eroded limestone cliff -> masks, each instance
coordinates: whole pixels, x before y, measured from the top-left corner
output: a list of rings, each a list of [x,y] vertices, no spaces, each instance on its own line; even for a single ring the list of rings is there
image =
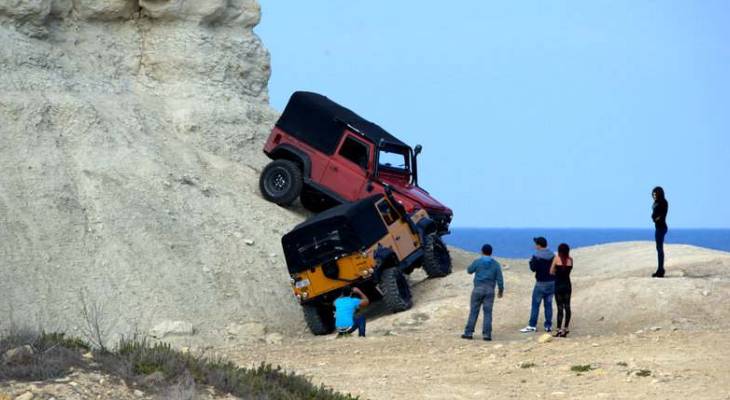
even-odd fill
[[[252,0],[0,0],[0,328],[13,324],[75,331],[84,324],[79,315],[81,292],[89,302],[102,303],[110,331],[123,334],[135,329],[146,331],[164,320],[190,321],[200,337],[220,337],[241,332],[240,326],[266,327],[268,331],[290,331],[301,327],[301,315],[288,290],[279,237],[301,217],[263,201],[257,193],[257,171],[265,161],[260,148],[276,116],[268,106],[269,54],[252,30],[261,17],[259,4]]]

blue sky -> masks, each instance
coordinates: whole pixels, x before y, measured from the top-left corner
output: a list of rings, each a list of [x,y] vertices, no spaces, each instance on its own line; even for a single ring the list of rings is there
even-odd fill
[[[269,87],[272,106],[281,112],[293,90],[308,90],[322,93],[378,124],[410,144],[422,143],[424,150],[419,159],[419,183],[455,211],[454,227],[650,227],[651,190],[654,185],[664,185],[670,204],[669,225],[676,227],[730,227],[730,1],[675,2],[671,1],[511,2],[465,1],[449,2],[312,0],[304,2],[261,0],[263,18],[255,30],[271,53],[272,75]]]

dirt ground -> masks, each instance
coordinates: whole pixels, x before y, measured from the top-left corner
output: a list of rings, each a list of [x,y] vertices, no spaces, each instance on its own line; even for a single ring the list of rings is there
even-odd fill
[[[452,251],[455,269],[453,274],[443,279],[427,280],[417,272],[411,277],[416,305],[406,312],[388,316],[377,304],[368,313],[368,337],[336,339],[332,336],[292,335],[279,344],[246,344],[217,349],[242,365],[256,365],[263,361],[309,376],[316,382],[369,399],[474,399],[486,396],[542,398],[611,399],[675,398],[730,399],[730,340],[726,333],[730,311],[730,254],[674,244],[667,248],[669,276],[663,280],[648,278],[655,264],[653,243],[621,243],[583,249],[575,252],[572,332],[568,338],[556,338],[541,344],[542,332],[522,334],[517,331],[527,323],[533,278],[525,260],[501,260],[505,268],[506,294],[495,304],[493,342],[480,341],[480,321],[473,342],[460,339],[467,314],[471,280],[464,270],[474,255],[456,249]]]
[[[131,386],[116,376],[95,372],[77,370],[64,377],[50,380],[33,382],[17,381],[6,381],[0,382],[0,400],[88,400],[103,399],[126,400],[183,400],[187,399],[204,400],[232,400],[237,398],[229,394],[218,392],[212,388],[199,386],[189,383],[177,383],[153,393],[141,390],[136,386]]]

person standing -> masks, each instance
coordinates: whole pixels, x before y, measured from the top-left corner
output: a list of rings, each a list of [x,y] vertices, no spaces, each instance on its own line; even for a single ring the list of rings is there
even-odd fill
[[[519,331],[523,333],[535,332],[538,319],[540,304],[544,303],[544,308],[545,317],[544,326],[545,332],[551,332],[552,328],[552,301],[555,291],[555,276],[550,274],[550,269],[555,255],[547,248],[548,244],[544,237],[537,237],[533,239],[535,244],[536,252],[532,257],[529,263],[531,271],[535,272],[536,283],[533,289],[530,319],[528,325]]]
[[[334,301],[335,313],[335,326],[339,336],[344,335],[348,335],[357,330],[360,337],[365,337],[366,331],[366,326],[365,317],[362,315],[356,317],[355,315],[359,309],[363,309],[369,305],[369,299],[359,288],[346,286],[343,289],[340,296]],[[354,294],[357,298],[353,297]]]
[[[566,337],[569,332],[569,325],[571,317],[571,312],[570,301],[572,290],[570,276],[573,266],[573,260],[570,256],[570,247],[565,243],[561,243],[558,247],[558,256],[554,258],[550,270],[550,274],[555,276],[555,298],[557,306],[557,330],[556,337]]]
[[[652,274],[652,277],[661,278],[665,276],[664,261],[665,256],[664,251],[664,240],[668,230],[668,226],[666,222],[666,218],[668,213],[668,201],[666,200],[664,191],[662,187],[658,186],[652,190],[652,196],[654,200],[652,208],[652,219],[655,225],[655,239],[657,252],[658,264],[656,272]]]
[[[482,246],[482,256],[473,262],[467,269],[467,274],[475,274],[474,279],[474,287],[471,295],[470,306],[470,312],[464,333],[461,337],[464,339],[472,339],[474,330],[480,307],[482,307],[484,312],[483,318],[482,337],[484,341],[492,341],[492,312],[495,295],[495,284],[498,288],[497,297],[500,298],[503,296],[504,288],[503,276],[500,264],[491,257],[493,250],[491,245],[486,244]]]

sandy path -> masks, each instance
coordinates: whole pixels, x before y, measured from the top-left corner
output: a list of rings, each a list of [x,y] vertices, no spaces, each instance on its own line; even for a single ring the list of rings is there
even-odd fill
[[[529,397],[633,399],[638,398],[730,398],[730,339],[723,333],[652,332],[647,334],[600,337],[580,337],[540,344],[533,335],[521,341],[467,342],[454,336],[446,337],[429,335],[338,339],[295,340],[285,345],[240,349],[236,360],[244,364],[255,364],[262,360],[308,375],[318,382],[371,399],[469,399],[491,396],[518,398],[528,393]],[[579,375],[571,370],[572,366],[589,364],[596,369]],[[642,370],[649,371],[650,376],[642,377],[635,375]]]

